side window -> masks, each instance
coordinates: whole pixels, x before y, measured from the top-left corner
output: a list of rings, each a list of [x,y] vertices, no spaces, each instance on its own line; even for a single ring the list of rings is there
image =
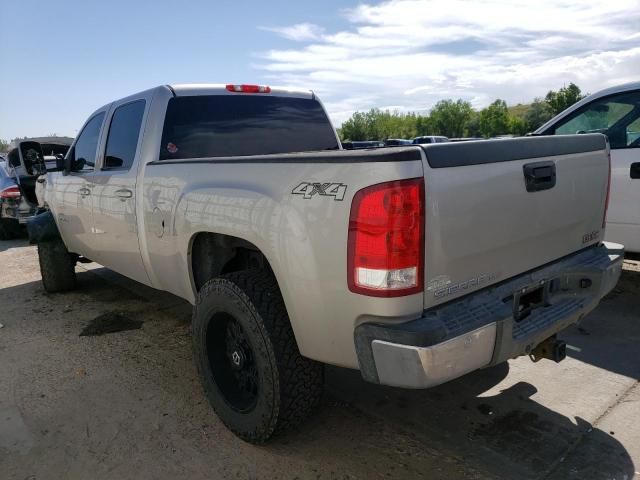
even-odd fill
[[[71,170],[79,172],[89,172],[94,169],[99,135],[104,118],[104,111],[90,119],[80,134],[73,149],[69,153],[71,161]]]
[[[612,149],[638,147],[638,139],[640,135],[640,91],[620,94],[595,101],[587,105],[575,113],[568,119],[555,128],[555,134],[603,133],[607,135]]]
[[[139,100],[118,107],[113,114],[108,134],[105,152],[105,159],[103,169],[119,169],[128,170],[134,162],[145,106],[145,100]]]
[[[627,145],[630,147],[634,146],[636,147],[640,147],[640,116],[638,116],[635,121],[628,125],[626,129],[627,141]]]

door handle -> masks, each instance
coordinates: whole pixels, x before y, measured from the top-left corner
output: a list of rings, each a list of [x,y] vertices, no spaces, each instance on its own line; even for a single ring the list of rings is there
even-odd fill
[[[125,189],[120,189],[115,192],[116,196],[123,200],[130,198],[133,196],[133,192],[131,190]]]
[[[640,179],[640,162],[635,162],[630,165],[630,178],[633,179]]]
[[[532,192],[550,189],[554,187],[556,183],[556,167],[554,161],[545,161],[541,162],[537,162],[524,165],[523,168],[526,188],[528,192]]]
[[[84,197],[90,195],[91,193],[90,189],[83,187],[78,190],[78,194]]]

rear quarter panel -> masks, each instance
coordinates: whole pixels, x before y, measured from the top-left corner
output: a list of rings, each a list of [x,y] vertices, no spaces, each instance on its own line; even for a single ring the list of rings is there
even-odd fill
[[[360,323],[381,317],[393,323],[419,317],[423,307],[423,294],[390,299],[368,297],[351,293],[347,285],[347,243],[349,214],[353,195],[363,187],[386,181],[423,176],[422,161],[358,163],[270,163],[218,162],[214,160],[208,163],[151,164],[146,166],[143,174],[145,247],[149,260],[149,273],[154,285],[194,302],[196,294],[191,273],[191,242],[198,232],[214,232],[238,237],[250,242],[262,251],[274,271],[286,305],[301,353],[310,358],[347,367],[357,367],[353,336],[354,327]],[[341,202],[330,196],[315,195],[307,199],[291,192],[302,182],[341,183],[346,185],[346,195]]]

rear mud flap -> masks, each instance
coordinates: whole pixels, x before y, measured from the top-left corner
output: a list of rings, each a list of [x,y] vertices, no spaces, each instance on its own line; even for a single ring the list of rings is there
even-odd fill
[[[27,229],[30,243],[35,244],[42,242],[54,240],[61,238],[60,234],[51,211],[47,211],[37,215],[28,220],[27,225]]]

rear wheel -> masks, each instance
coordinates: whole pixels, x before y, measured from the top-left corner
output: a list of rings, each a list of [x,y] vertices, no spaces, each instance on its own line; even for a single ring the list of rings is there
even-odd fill
[[[323,366],[300,355],[280,292],[272,274],[260,271],[246,271],[226,275],[208,282],[201,288],[193,316],[193,340],[195,361],[207,396],[216,413],[228,428],[245,441],[261,444],[273,435],[304,420],[318,404],[323,390]]]
[[[43,283],[45,290],[50,293],[67,291],[72,290],[76,287],[76,279],[75,266],[78,256],[69,252],[61,239],[57,239],[50,241],[42,242],[38,243],[38,249],[40,269]]]

